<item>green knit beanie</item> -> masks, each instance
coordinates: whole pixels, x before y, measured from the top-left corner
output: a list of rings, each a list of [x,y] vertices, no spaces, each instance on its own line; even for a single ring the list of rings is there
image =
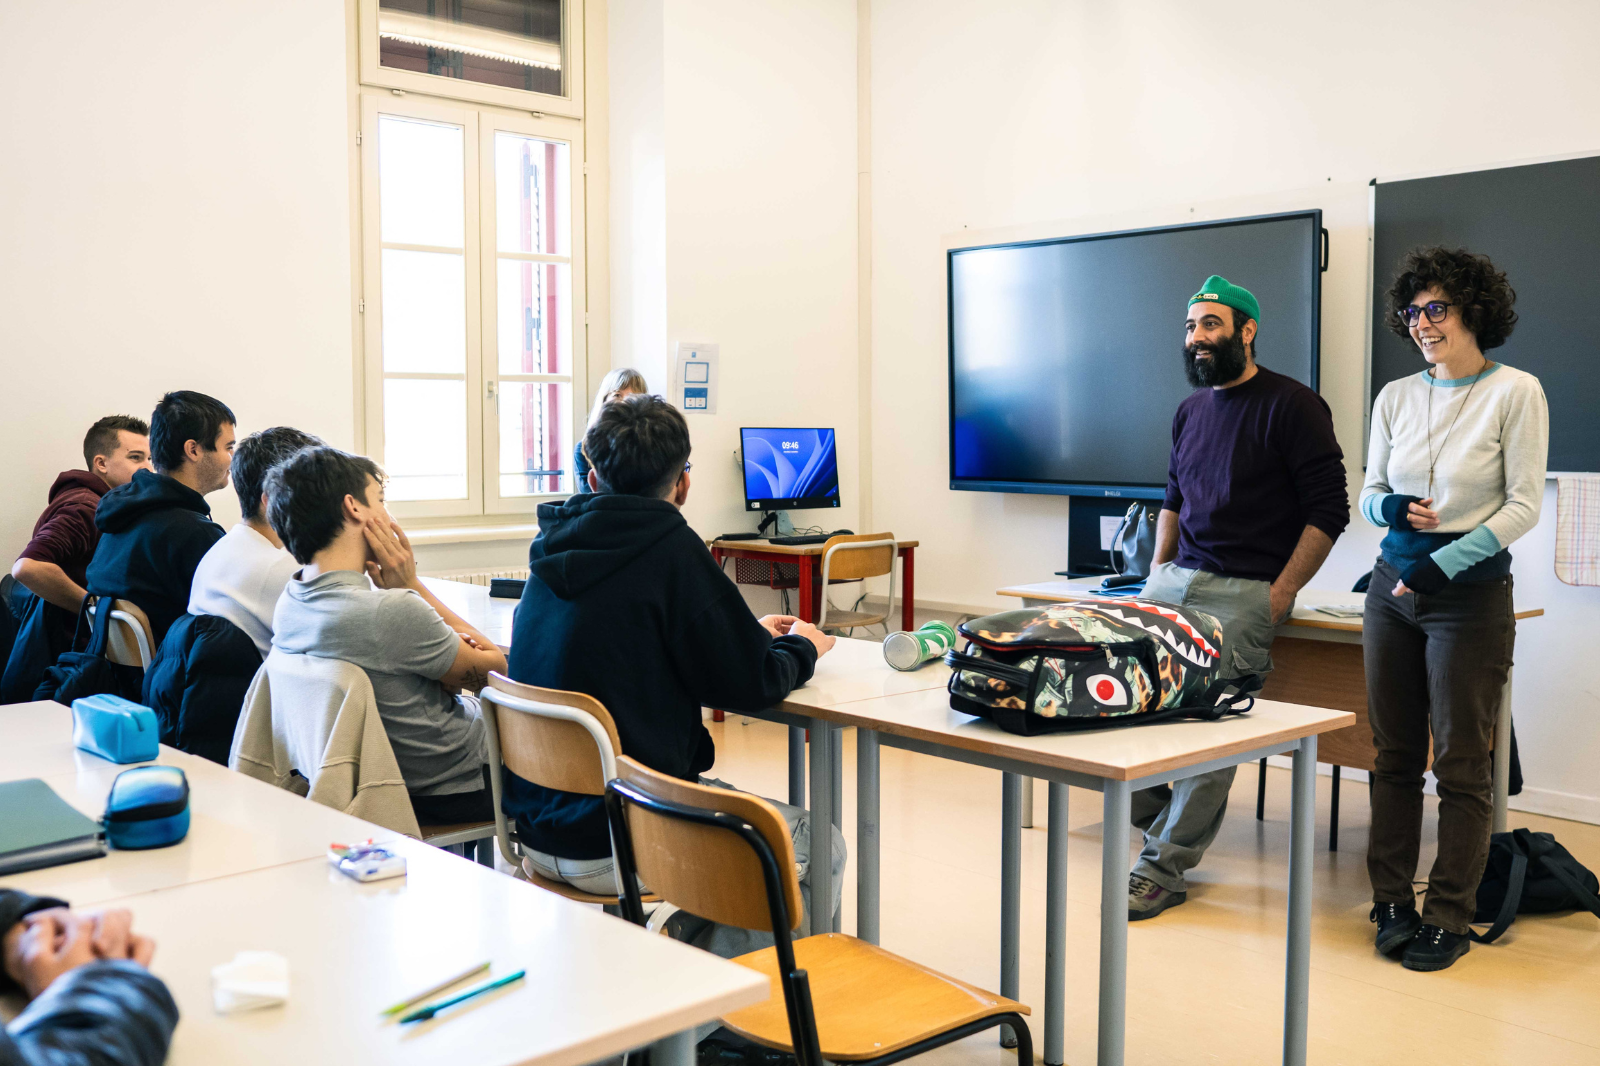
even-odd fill
[[[1249,318],[1260,321],[1259,304],[1254,294],[1218,275],[1211,275],[1204,283],[1201,290],[1189,299],[1189,305],[1199,302],[1214,302],[1230,307]]]

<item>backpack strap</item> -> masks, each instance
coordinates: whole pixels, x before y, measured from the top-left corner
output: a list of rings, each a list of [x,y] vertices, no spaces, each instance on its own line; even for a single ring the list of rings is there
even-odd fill
[[[1506,843],[1512,853],[1512,862],[1506,892],[1499,912],[1489,930],[1482,935],[1469,928],[1468,936],[1474,943],[1489,944],[1497,940],[1514,921],[1523,893],[1529,858],[1525,841],[1513,833],[1505,837]]]
[[[94,621],[88,644],[84,648],[85,653],[104,658],[109,638],[113,599],[108,596],[97,597]],[[80,613],[80,620],[90,612],[86,602]]]
[[[1524,844],[1532,856],[1540,861],[1544,867],[1569,889],[1580,906],[1600,918],[1600,898],[1577,878],[1567,866],[1567,862],[1548,853],[1550,849],[1527,829],[1519,829],[1514,832],[1519,836],[1526,834]]]

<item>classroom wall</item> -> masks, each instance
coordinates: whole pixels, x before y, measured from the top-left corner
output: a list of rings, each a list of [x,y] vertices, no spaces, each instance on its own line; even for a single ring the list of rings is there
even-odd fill
[[[10,562],[26,541],[57,471],[83,465],[79,445],[90,423],[104,414],[123,412],[147,417],[163,390],[188,387],[215,395],[235,409],[242,433],[281,423],[295,424],[343,447],[352,445],[350,217],[344,4],[309,0],[253,5],[176,0],[159,8],[62,0],[48,4],[0,4],[0,40],[7,44],[0,89],[0,351],[6,402],[0,425],[0,555]],[[216,518],[230,524],[239,514],[231,490],[210,497]]]
[[[919,538],[918,599],[976,609],[998,609],[1000,585],[1046,578],[1065,565],[1066,500],[1050,497],[952,492],[947,487],[945,248],[967,236],[1044,236],[1321,206],[1332,237],[1331,266],[1324,278],[1323,385],[1358,493],[1362,463],[1368,179],[1481,167],[1505,161],[1600,151],[1600,90],[1588,44],[1600,36],[1600,6],[1578,2],[1520,5],[1474,2],[1411,11],[1376,2],[1348,2],[1337,9],[1251,0],[1228,7],[1225,19],[1171,0],[1131,6],[1027,0],[977,6],[952,0],[874,0],[872,7],[873,462],[875,526]],[[1588,660],[1600,621],[1600,589],[1567,588],[1551,572],[1554,514],[1552,491],[1541,526],[1514,548],[1519,603],[1544,606],[1548,615],[1520,626],[1516,683],[1517,728],[1529,787],[1513,806],[1600,822],[1600,695],[1575,665]],[[1345,588],[1370,566],[1379,536],[1356,519],[1315,583]],[[1176,352],[1181,308],[1130,310],[1171,316]],[[1499,354],[1515,366],[1516,339]]]
[[[858,454],[856,299],[856,7],[845,0],[798,5],[768,0],[612,0],[610,22],[612,193],[613,363],[642,369],[654,391],[668,392],[675,342],[713,342],[721,345],[717,413],[688,415],[694,446],[689,522],[704,535],[755,527],[743,509],[743,488],[734,457],[740,425],[834,426],[845,477],[841,509],[793,513],[795,523],[852,528],[858,513],[858,489],[849,475]]]

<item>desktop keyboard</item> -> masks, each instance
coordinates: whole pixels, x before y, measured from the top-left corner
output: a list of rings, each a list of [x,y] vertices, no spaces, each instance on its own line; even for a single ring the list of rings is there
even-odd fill
[[[825,543],[834,536],[850,534],[849,530],[839,530],[832,533],[772,537],[768,539],[771,544],[786,546],[799,546]]]

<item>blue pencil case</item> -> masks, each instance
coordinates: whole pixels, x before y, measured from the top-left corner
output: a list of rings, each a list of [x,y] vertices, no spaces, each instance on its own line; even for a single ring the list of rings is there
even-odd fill
[[[190,823],[189,788],[185,774],[180,768],[163,765],[151,765],[123,771],[114,779],[102,824],[111,848],[130,850],[157,848],[176,844],[186,836]]]
[[[118,696],[109,694],[98,694],[73,700],[72,707],[74,724],[73,739],[75,747],[116,763],[144,762],[156,759],[159,752],[159,724],[153,710]]]

